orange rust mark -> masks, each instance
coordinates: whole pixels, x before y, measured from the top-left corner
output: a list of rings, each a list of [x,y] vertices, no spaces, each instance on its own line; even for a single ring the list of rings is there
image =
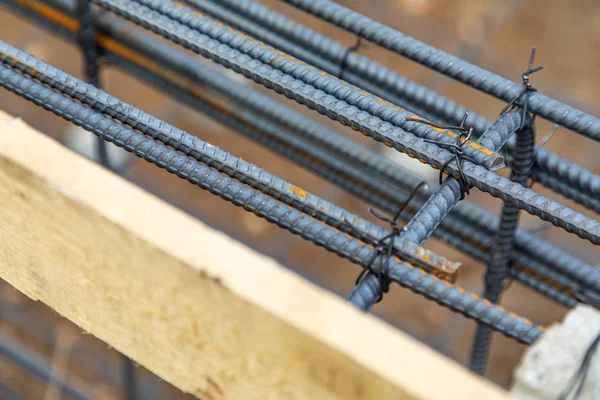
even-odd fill
[[[306,192],[302,189],[296,186],[292,185],[288,185],[288,189],[293,193],[301,197],[305,197],[309,194]]]
[[[384,142],[385,146],[389,147],[393,147],[393,144],[390,142]]]
[[[323,76],[327,76],[328,74],[325,72],[323,71],[319,73],[321,74],[319,75]]]
[[[363,131],[360,132],[365,136],[369,136],[371,135],[367,132]]]

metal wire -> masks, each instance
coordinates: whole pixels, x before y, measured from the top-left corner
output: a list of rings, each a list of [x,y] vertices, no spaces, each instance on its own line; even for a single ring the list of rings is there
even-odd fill
[[[290,207],[185,156],[172,149],[145,136],[49,88],[3,65],[0,68],[0,84],[14,93],[92,132],[150,162],[263,218],[353,262],[364,266],[373,257],[375,249],[334,229]],[[505,334],[525,343],[532,343],[541,333],[541,328],[529,321],[508,312],[416,268],[411,268],[394,258],[390,263],[394,271],[390,278],[394,281],[441,304],[472,318],[488,323]]]
[[[29,75],[52,88],[70,96],[100,112],[171,146],[175,149],[266,194],[280,201],[312,216],[344,232],[371,243],[375,243],[388,234],[384,229],[365,220],[261,169],[194,136],[152,116],[46,63],[12,46],[0,41],[0,62]],[[451,273],[455,272],[459,265],[406,241],[398,241],[394,252],[405,260],[429,271],[434,270]]]
[[[521,93],[522,86],[426,44],[342,6],[328,0],[281,0],[348,31],[421,64],[504,101],[509,102]],[[529,96],[529,109],[533,113],[597,141],[600,140],[600,119],[539,93],[534,93]]]
[[[378,141],[386,143],[400,152],[405,152],[421,161],[440,168],[452,153],[431,144],[425,143],[417,137],[352,106],[266,65],[255,59],[197,32],[139,4],[121,0],[92,0],[104,8],[162,35],[171,40],[266,86],[330,117],[348,125]],[[520,208],[596,244],[600,242],[600,223],[586,216],[521,186],[482,167],[465,161],[465,174],[467,183],[506,201],[514,203]],[[451,176],[458,176],[457,167],[449,166],[448,171]]]
[[[494,303],[499,303],[504,281],[507,276],[510,265],[510,255],[518,225],[520,210],[511,204],[504,204],[501,215],[500,226],[496,239],[496,244],[493,250],[491,259],[486,272],[484,297]],[[525,127],[516,134],[516,149],[512,166],[512,180],[525,186],[528,179],[529,169],[535,157],[535,126],[533,121],[527,121]],[[492,337],[492,332],[482,326],[478,326],[475,335],[470,362],[470,369],[481,375],[484,375]],[[512,112],[521,113],[520,109]]]
[[[274,46],[331,74],[335,74],[345,54],[345,46],[252,0],[188,0],[186,1]],[[468,125],[473,127],[475,133],[478,137],[492,124],[489,120],[425,87],[403,77],[395,72],[365,57],[352,53],[347,55],[345,78],[348,82],[365,89],[385,99],[437,122],[453,126],[460,122],[465,112],[469,112]],[[600,196],[600,177],[581,167],[568,161],[549,151],[539,148],[537,152],[539,160],[533,167],[535,181],[544,184],[551,175],[557,175],[569,185],[560,186],[552,185],[551,189],[578,202],[584,199],[581,195],[589,195]],[[514,150],[514,141],[508,144],[509,150]]]
[[[107,15],[101,15],[98,22],[104,33],[127,44],[135,51],[154,58],[163,68],[154,68],[150,65],[144,69],[105,48],[105,53],[112,63],[119,66],[205,113],[219,121],[315,172],[346,190],[380,209],[392,214],[397,211],[397,204],[406,200],[406,194],[394,191],[389,200],[365,190],[368,186],[364,181],[351,179],[336,169],[333,154],[313,160],[313,157],[319,157],[319,152],[306,152],[317,147],[301,141],[286,140],[284,135],[279,142],[270,139],[256,129],[249,130],[248,126],[232,120],[231,113],[210,106],[216,103],[205,96],[206,101],[199,103],[200,97],[207,91],[190,90],[190,82],[172,82],[157,75],[158,71],[165,71],[165,76],[177,76],[168,71],[180,73],[210,90],[210,83],[215,83],[214,88],[219,94],[230,95],[234,102],[244,104],[243,99],[255,100],[249,102],[257,106],[264,103],[265,109],[277,111],[276,115],[282,116],[290,114],[290,110],[251,89],[235,83],[214,72],[184,55],[149,38],[141,32],[123,29],[119,20]],[[479,248],[490,250],[493,236],[498,226],[498,218],[473,204],[462,201],[442,223],[442,230],[438,229],[433,233],[440,239],[482,261],[487,262],[487,255]],[[580,285],[534,260],[519,251],[513,251],[512,259],[541,276],[546,276],[577,293],[581,290]],[[524,231],[525,243],[534,243],[534,248],[540,249],[542,255],[548,254],[549,248],[556,254],[543,262],[549,263],[560,260],[555,267],[559,270],[564,265],[583,263],[565,254],[574,261],[562,256],[561,251]],[[410,171],[406,171],[373,152],[375,165],[389,165],[388,176],[401,177],[400,183],[407,182],[400,187],[415,187],[419,181]],[[291,122],[288,129],[271,129],[278,133],[294,132],[300,126],[308,126],[311,132],[329,133],[321,125],[295,118],[282,118]],[[244,123],[256,126],[260,125],[273,128],[274,124],[244,113],[241,117],[248,116]],[[61,25],[54,24],[49,26],[52,31],[62,33],[67,39],[74,40]],[[35,18],[41,24],[49,25],[49,20],[32,12],[24,15]],[[410,211],[410,207],[400,216],[407,222],[417,211]],[[356,146],[358,155],[368,155],[370,150],[348,141]],[[22,12],[28,10],[8,2],[3,2],[10,5],[12,10]],[[132,55],[130,50],[119,51],[112,44],[110,48],[124,55]],[[68,2],[62,1],[56,4],[68,12]],[[583,274],[592,277],[585,269],[593,271],[593,267],[584,264]],[[340,148],[347,139],[341,135]],[[61,15],[59,21],[67,20],[69,16]],[[434,191],[426,190],[425,199]],[[132,60],[139,62],[141,58],[136,56]],[[241,94],[241,101],[234,94]],[[346,172],[352,168],[346,164]],[[331,135],[340,135],[330,130]],[[469,243],[474,242],[478,248]],[[220,85],[227,82],[231,85]],[[486,258],[479,257],[483,253]]]
[[[460,182],[450,176],[438,188],[406,226],[400,236],[422,245],[432,234],[442,221],[463,197],[463,188]],[[515,110],[506,113],[499,117],[495,124],[484,133],[481,140],[492,146],[492,150],[500,149],[509,138],[514,134],[521,124],[520,111]],[[351,303],[360,308],[367,311],[371,309],[379,299],[381,291],[379,280],[371,273],[365,278],[349,294],[348,299]],[[510,248],[506,254],[510,255]],[[502,229],[502,220],[500,226]]]

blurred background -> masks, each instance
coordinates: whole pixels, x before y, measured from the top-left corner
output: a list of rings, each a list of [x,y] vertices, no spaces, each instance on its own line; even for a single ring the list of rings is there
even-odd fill
[[[600,114],[600,2],[592,0],[337,0],[342,4],[418,39],[518,82],[527,65],[532,45],[537,45],[536,64],[546,68],[532,77],[533,85],[542,92],[595,115]],[[109,151],[113,161],[123,166],[123,177],[177,206],[207,224],[266,254],[308,279],[342,296],[346,296],[360,271],[357,267],[183,181],[114,147]],[[45,307],[30,300],[0,280],[0,331],[12,345],[25,349],[38,359],[52,366],[52,371],[95,398],[122,398],[121,358],[116,352]],[[366,218],[370,218],[365,204],[318,177],[107,64],[102,70],[101,80],[104,90],[210,142],[299,186]],[[372,310],[376,315],[462,364],[467,361],[476,324],[398,286],[393,286],[385,301]],[[78,77],[82,77],[81,54],[77,48],[36,25],[0,7],[0,38]],[[493,120],[503,107],[502,103],[385,50],[369,45],[361,53]],[[92,157],[94,140],[90,134],[3,90],[0,94],[0,108],[83,154]],[[507,308],[544,326],[562,318],[567,310],[514,282],[503,297],[503,304]],[[417,171],[437,186],[437,172],[333,122],[216,65],[210,64],[216,69],[263,92],[297,110]],[[0,381],[25,399],[63,398],[60,388],[41,380],[35,380],[5,356],[0,353]],[[562,129],[544,146],[596,173],[600,173],[600,144]],[[598,248],[560,230],[546,227],[541,220],[525,215],[521,225],[594,266],[600,262]],[[512,373],[525,347],[495,334],[487,375],[489,379],[505,387],[510,387]],[[464,262],[457,284],[476,293],[482,293],[482,265],[432,238],[425,246],[450,259]],[[259,1],[349,46],[355,43],[355,37],[275,0]],[[150,399],[187,398],[182,393],[140,367],[136,367],[138,397]],[[498,215],[501,203],[473,189],[469,198]],[[537,185],[535,190],[589,215],[593,214]],[[551,129],[551,124],[538,120],[539,138]]]

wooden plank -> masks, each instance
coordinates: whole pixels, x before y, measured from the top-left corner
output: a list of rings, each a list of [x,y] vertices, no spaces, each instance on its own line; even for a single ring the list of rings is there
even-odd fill
[[[206,400],[235,399],[507,399],[505,392],[388,325],[347,305],[344,301],[306,281],[266,257],[216,231],[65,148],[12,117],[0,113],[0,276],[31,298],[40,301],[179,388]]]

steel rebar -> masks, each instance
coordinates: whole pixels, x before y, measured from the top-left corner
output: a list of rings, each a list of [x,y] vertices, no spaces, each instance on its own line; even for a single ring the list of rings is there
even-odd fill
[[[492,256],[486,272],[484,280],[485,284],[484,297],[493,303],[499,303],[503,288],[503,284],[508,274],[511,263],[510,255],[514,242],[519,220],[520,210],[512,204],[504,204],[500,220],[500,228],[496,237],[496,244],[492,252]],[[533,120],[526,122],[524,128],[518,131],[516,137],[516,148],[511,172],[513,180],[525,186],[527,182],[530,168],[535,156],[535,126]],[[479,375],[484,375],[493,333],[484,326],[478,325],[473,344],[469,367]]]
[[[79,22],[80,31],[79,32],[79,42],[81,50],[83,54],[84,62],[84,73],[87,81],[94,86],[100,87],[99,72],[99,53],[95,38],[96,28],[95,19],[91,9],[91,6],[88,0],[76,0],[76,15]],[[110,162],[108,155],[107,143],[100,138],[96,138],[96,149],[100,163],[106,168],[111,169]]]

